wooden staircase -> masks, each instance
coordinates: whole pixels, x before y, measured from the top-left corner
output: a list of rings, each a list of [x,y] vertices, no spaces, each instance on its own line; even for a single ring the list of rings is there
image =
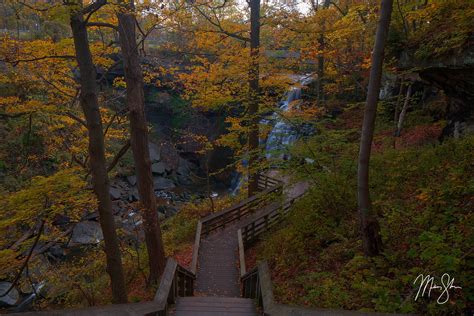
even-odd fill
[[[179,297],[176,302],[175,309],[170,311],[170,315],[183,316],[222,316],[226,315],[231,316],[244,316],[257,315],[257,311],[253,299],[226,297]]]
[[[284,316],[290,315],[299,316],[383,315],[379,313],[364,313],[340,310],[314,309],[279,304],[274,300],[270,272],[267,263],[263,262],[250,271],[246,271],[245,262],[245,247],[251,246],[259,237],[285,218],[289,211],[293,202],[302,196],[304,192],[294,195],[282,196],[284,183],[260,174],[258,183],[259,193],[225,210],[206,216],[198,222],[191,266],[189,270],[181,266],[172,258],[168,259],[158,290],[153,301],[147,302],[78,309],[26,313],[21,315],[78,316],[103,316],[107,315],[122,316],[164,316],[168,315],[185,316],[215,316],[219,315],[238,316],[257,315],[257,304],[261,315]],[[236,268],[240,260],[240,273]]]

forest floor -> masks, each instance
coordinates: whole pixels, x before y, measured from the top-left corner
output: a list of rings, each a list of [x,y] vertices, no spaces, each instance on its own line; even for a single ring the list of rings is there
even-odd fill
[[[435,315],[460,314],[473,307],[473,276],[467,272],[474,262],[472,253],[474,218],[472,211],[474,203],[474,171],[472,163],[474,148],[474,136],[467,136],[458,140],[450,139],[438,142],[444,122],[433,122],[421,112],[410,112],[400,138],[393,137],[393,123],[379,119],[373,145],[373,154],[371,162],[371,191],[373,204],[380,221],[384,250],[380,256],[367,259],[363,254],[358,230],[356,182],[358,144],[363,105],[349,107],[343,114],[327,123],[321,133],[294,148],[293,155],[308,155],[307,146],[311,146],[317,154],[315,165],[290,165],[287,169],[288,174],[310,184],[309,194],[295,204],[288,220],[277,229],[263,237],[259,244],[247,251],[246,258],[249,269],[261,260],[268,260],[272,271],[276,299],[282,303],[330,308],[370,311],[431,314]],[[450,273],[463,290],[451,291],[448,304],[438,305],[435,299],[414,300],[414,280],[419,273],[429,273],[439,278],[444,273]],[[323,171],[316,164],[324,166]]]

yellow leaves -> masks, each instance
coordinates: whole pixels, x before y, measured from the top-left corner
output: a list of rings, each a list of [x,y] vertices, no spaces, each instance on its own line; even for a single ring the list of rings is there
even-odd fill
[[[416,198],[420,201],[425,202],[429,200],[430,199],[430,195],[428,191],[424,190],[420,190],[422,191],[420,193],[416,195]]]
[[[0,250],[0,267],[2,267],[2,269],[0,269],[0,279],[4,279],[8,277],[8,273],[13,272],[16,268],[17,267],[15,263],[19,263],[18,262],[17,258],[18,254],[17,252],[10,249],[4,249]],[[0,243],[0,247],[2,247],[2,248],[7,245],[2,245],[2,243]]]
[[[126,83],[124,79],[124,77],[116,77],[113,81],[113,85],[115,88],[119,88],[124,89],[126,88]]]
[[[20,224],[26,225],[34,223],[40,218],[52,218],[57,214],[65,214],[69,216],[73,219],[78,219],[85,210],[92,210],[98,205],[91,191],[86,188],[86,183],[76,169],[66,169],[48,177],[36,177],[32,179],[30,185],[26,188],[20,191],[12,193],[5,198],[0,205],[0,228],[4,229],[9,226]]]

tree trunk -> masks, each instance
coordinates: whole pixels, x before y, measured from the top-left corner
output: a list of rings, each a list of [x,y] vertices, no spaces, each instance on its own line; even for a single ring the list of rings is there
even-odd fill
[[[395,127],[396,129],[397,122],[398,122],[400,102],[401,102],[402,96],[404,92],[404,86],[405,88],[404,80],[403,76],[400,83],[399,91],[396,102],[395,106],[394,115],[394,121]]]
[[[71,12],[70,21],[74,41],[76,58],[79,66],[81,90],[80,97],[80,103],[84,113],[87,125],[89,144],[88,146],[93,188],[99,203],[98,207],[99,221],[103,232],[107,264],[107,271],[110,276],[113,299],[115,303],[127,303],[127,296],[122,266],[119,244],[116,232],[109,191],[109,180],[107,172],[104,141],[102,124],[98,101],[98,92],[96,80],[96,71],[93,63],[88,41],[88,36],[86,26],[81,11]],[[78,7],[82,9],[82,1],[77,1]]]
[[[374,49],[372,55],[372,61],[366,105],[364,115],[359,156],[358,175],[358,204],[364,253],[368,256],[375,256],[381,251],[382,247],[379,224],[376,216],[373,211],[370,198],[369,185],[369,165],[375,122],[377,105],[380,88],[385,44],[390,23],[393,4],[393,0],[382,0],[379,20],[376,35]]]
[[[251,48],[250,57],[251,59],[249,73],[249,107],[248,114],[250,119],[249,134],[248,138],[249,156],[248,171],[249,169],[249,178],[248,195],[249,197],[255,194],[258,188],[258,174],[259,152],[259,98],[259,58],[260,36],[260,0],[250,0],[251,19],[250,50]]]
[[[324,56],[321,52],[318,56],[318,64],[317,73],[318,77],[317,84],[317,99],[319,102],[324,101],[325,97],[324,96]],[[318,40],[319,46],[319,52],[324,51],[325,47],[325,36],[326,22],[324,18],[321,23],[321,32]],[[323,9],[327,9],[330,4],[330,0],[325,0],[323,4]]]
[[[164,269],[166,261],[162,239],[160,226],[157,214],[157,207],[152,174],[148,143],[148,131],[144,108],[143,74],[141,68],[136,40],[135,18],[132,12],[133,8],[133,0],[132,0],[126,10],[117,14],[119,25],[118,25],[121,49],[123,58],[124,70],[126,85],[126,101],[128,106],[130,123],[131,137],[131,143],[135,165],[135,169],[142,216],[144,221],[145,238],[149,260],[150,280],[151,283],[157,283],[159,277]]]
[[[407,91],[406,97],[404,103],[401,113],[400,113],[397,125],[397,129],[395,135],[397,137],[399,137],[401,133],[402,126],[406,113],[409,103],[412,91],[412,85],[409,85]]]

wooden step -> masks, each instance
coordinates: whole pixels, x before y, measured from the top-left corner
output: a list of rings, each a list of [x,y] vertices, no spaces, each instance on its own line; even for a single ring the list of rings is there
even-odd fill
[[[233,316],[242,316],[257,315],[256,307],[253,300],[249,299],[230,297],[179,297],[177,301],[173,315],[180,316],[203,316],[207,315],[214,316],[222,316],[226,315]]]

